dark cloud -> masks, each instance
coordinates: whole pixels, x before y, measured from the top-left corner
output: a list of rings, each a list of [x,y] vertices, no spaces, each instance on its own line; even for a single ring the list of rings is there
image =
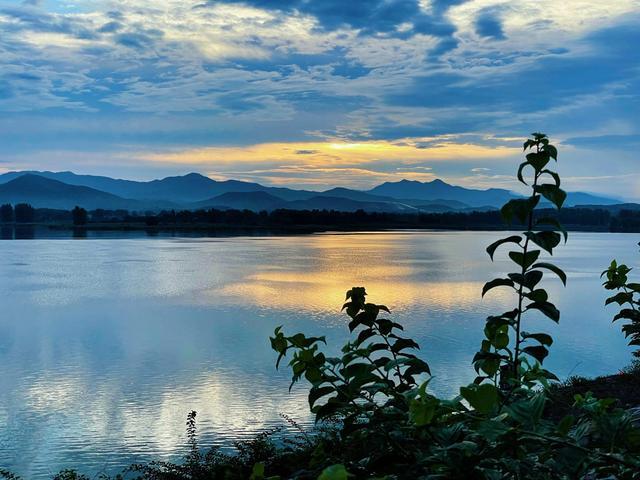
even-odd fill
[[[445,14],[450,7],[461,4],[468,0],[435,0],[431,3],[429,14],[422,10],[418,0],[324,0],[320,1],[298,0],[208,0],[207,5],[238,3],[250,5],[258,8],[286,12],[296,11],[313,16],[317,19],[322,29],[330,31],[345,27],[359,30],[361,35],[377,35],[382,34],[406,39],[418,33],[441,37],[443,45],[438,52],[442,53],[447,52],[457,45],[452,37],[456,29],[446,18]],[[409,27],[400,31],[398,27],[405,24]]]
[[[155,29],[146,29],[146,30],[127,32],[115,35],[115,40],[117,44],[130,48],[142,50],[153,46],[156,40],[157,40],[163,36],[163,32]]]
[[[579,56],[559,55],[548,55],[526,63],[524,67],[505,69],[496,68],[494,73],[486,73],[481,77],[471,77],[465,72],[450,72],[414,77],[413,86],[400,93],[389,95],[385,100],[389,105],[440,108],[465,108],[523,112],[544,110],[569,103],[577,97],[600,94],[605,86],[619,82],[624,88],[637,89],[640,81],[640,57],[636,45],[640,44],[640,30],[629,28],[618,28],[611,31],[593,33],[588,40],[592,47],[591,52]]]
[[[247,98],[246,96],[241,96],[234,93],[230,93],[228,94],[220,95],[216,100],[216,105],[224,110],[236,113],[259,110],[266,107],[259,100]]]
[[[123,26],[120,22],[116,21],[112,21],[105,24],[97,30],[102,33],[112,33],[122,29],[124,27]]]
[[[15,31],[27,30],[51,33],[62,33],[85,39],[92,39],[97,37],[96,33],[82,24],[78,22],[62,16],[53,15],[39,9],[33,8],[31,4],[24,7],[4,8],[0,9],[0,13],[13,19],[15,23],[8,26],[4,26],[5,29]]]
[[[640,147],[640,134],[636,134],[634,135],[600,135],[584,137],[574,137],[566,139],[562,144],[566,144],[584,148],[601,148],[621,150],[638,150]]]
[[[503,30],[501,21],[497,13],[492,10],[485,10],[479,14],[475,22],[476,33],[482,37],[498,40],[502,40],[506,38]]]

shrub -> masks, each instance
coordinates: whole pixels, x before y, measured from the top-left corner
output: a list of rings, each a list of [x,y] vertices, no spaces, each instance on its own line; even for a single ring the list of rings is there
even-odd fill
[[[604,284],[605,289],[617,291],[617,293],[611,296],[606,300],[605,305],[616,303],[621,307],[620,311],[614,316],[613,321],[621,320],[628,320],[622,327],[622,331],[629,340],[629,345],[640,346],[640,283],[629,282],[628,276],[632,269],[623,264],[618,265],[616,260],[613,260],[608,269],[601,273],[601,277],[606,277]],[[640,349],[634,352],[634,356],[640,357]]]

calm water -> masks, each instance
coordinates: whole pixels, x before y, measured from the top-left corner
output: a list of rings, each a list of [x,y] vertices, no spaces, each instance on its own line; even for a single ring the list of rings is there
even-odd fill
[[[154,459],[175,459],[185,449],[184,425],[188,411],[196,409],[201,443],[225,445],[282,423],[279,414],[284,413],[303,423],[308,422],[306,391],[301,385],[288,394],[288,371],[276,372],[268,338],[276,325],[284,325],[286,331],[325,335],[333,346],[346,338],[345,318],[339,311],[346,290],[353,285],[366,285],[371,302],[386,303],[419,344],[436,377],[432,385],[440,395],[454,395],[458,386],[474,377],[470,361],[479,344],[485,315],[513,308],[511,296],[497,290],[481,302],[480,293],[483,283],[505,269],[507,262],[491,264],[483,249],[501,233],[469,232],[402,232],[204,239],[159,238],[9,241],[0,243],[0,465],[28,478],[42,478],[64,467],[78,467],[86,473],[111,472],[128,463]],[[613,257],[637,265],[637,235],[574,233],[567,246],[558,250],[556,262],[568,271],[570,282],[565,290],[557,280],[547,280],[548,289],[562,312],[561,324],[534,319],[528,329],[545,328],[557,339],[546,365],[560,376],[605,374],[618,371],[632,358],[618,327],[609,323],[614,310],[605,311],[599,274]]]

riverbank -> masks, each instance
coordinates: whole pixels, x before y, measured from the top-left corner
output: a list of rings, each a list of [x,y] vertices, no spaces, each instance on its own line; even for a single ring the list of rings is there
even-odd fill
[[[547,415],[554,420],[559,420],[565,416],[573,413],[573,406],[576,395],[586,396],[589,391],[595,397],[600,399],[609,398],[614,399],[612,406],[627,409],[640,408],[640,360],[636,360],[629,366],[614,374],[592,378],[588,378],[576,376],[570,378],[558,385],[551,387],[549,397],[551,401],[548,407]]]
[[[427,231],[507,231],[518,230],[518,228],[504,225],[475,225],[471,224],[433,225],[418,225],[403,222],[383,224],[323,224],[261,225],[257,224],[243,225],[219,223],[173,224],[149,225],[143,222],[116,222],[112,223],[89,223],[85,225],[74,225],[70,223],[47,223],[7,224],[0,226],[0,239],[5,240],[19,239],[60,238],[118,237],[118,233],[139,233],[149,237],[162,236],[228,237],[233,236],[273,236],[336,232],[380,232],[404,230]],[[566,230],[572,232],[620,233],[622,232],[612,232],[598,225],[567,225]]]

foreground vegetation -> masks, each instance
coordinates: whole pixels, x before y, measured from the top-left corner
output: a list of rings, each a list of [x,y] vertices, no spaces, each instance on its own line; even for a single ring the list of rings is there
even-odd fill
[[[542,285],[549,274],[566,283],[566,275],[559,267],[545,260],[568,236],[557,215],[540,215],[536,208],[543,197],[560,209],[566,196],[557,173],[549,167],[558,154],[544,134],[536,134],[523,145],[529,152],[518,170],[518,179],[532,189],[530,197],[509,201],[500,211],[506,221],[525,225],[523,233],[502,238],[486,249],[491,258],[506,247],[515,271],[485,283],[483,296],[500,287],[513,291],[513,309],[487,317],[484,329],[485,336],[472,362],[477,376],[473,383],[461,386],[457,398],[441,399],[429,392],[431,373],[428,363],[417,355],[418,344],[403,335],[403,326],[391,319],[386,306],[367,302],[365,287],[355,287],[347,291],[345,309],[352,338],[342,349],[340,357],[328,357],[321,351],[326,339],[302,334],[289,335],[278,327],[269,341],[278,355],[276,368],[287,358],[292,372],[292,385],[303,380],[309,384],[309,405],[319,427],[277,446],[267,433],[237,446],[238,455],[225,455],[217,449],[201,450],[197,444],[195,412],[190,413],[186,427],[192,447],[181,464],[161,462],[130,467],[123,475],[128,478],[155,479],[302,479],[345,480],[349,478],[424,479],[640,479],[640,419],[628,403],[594,395],[597,384],[575,379],[563,384],[543,364],[554,341],[550,332],[528,332],[529,318],[540,315],[557,324],[561,315]],[[640,345],[639,284],[629,281],[630,268],[614,263],[604,272],[606,289],[617,292],[607,302],[622,306],[616,320],[624,320],[623,330],[633,345]],[[638,381],[640,369],[630,369],[626,383]],[[56,479],[85,478],[72,471],[64,471]]]

